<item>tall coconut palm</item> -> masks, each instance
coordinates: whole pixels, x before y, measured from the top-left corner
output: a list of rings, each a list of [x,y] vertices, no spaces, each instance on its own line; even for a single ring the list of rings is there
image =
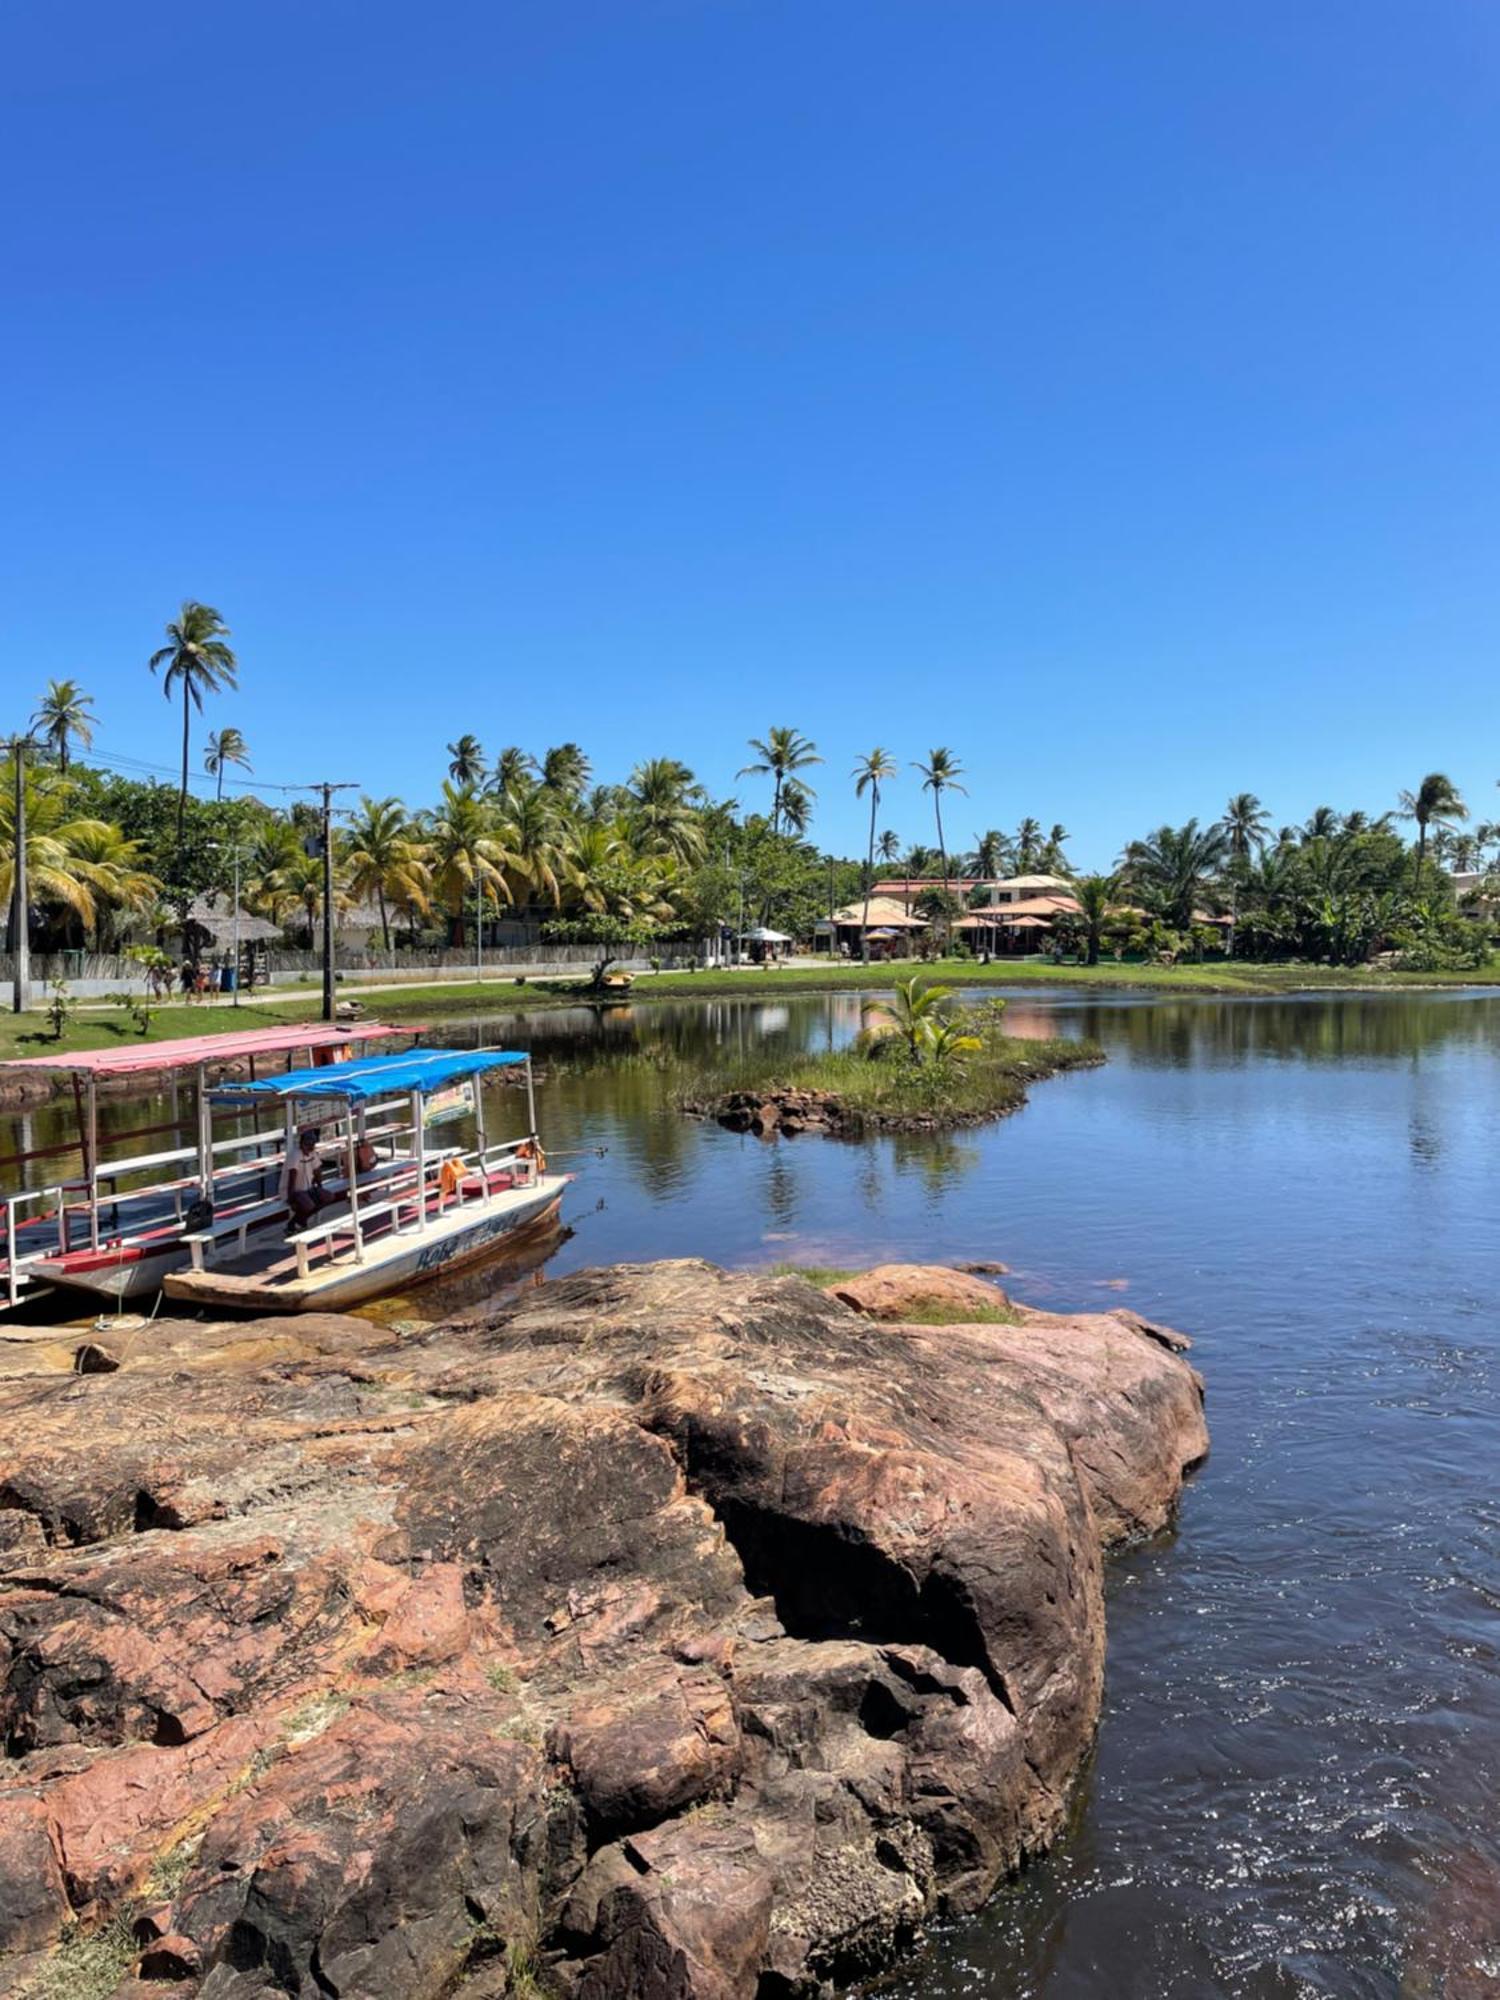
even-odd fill
[[[177,619],[166,624],[167,644],[152,655],[148,664],[153,673],[164,667],[164,692],[168,699],[179,686],[183,703],[181,781],[177,822],[177,842],[182,842],[189,773],[191,710],[202,711],[204,694],[236,689],[238,662],[227,641],[230,633],[217,609],[192,599],[183,602]]]
[[[638,852],[671,856],[679,862],[689,863],[702,859],[704,837],[698,811],[703,796],[690,769],[675,758],[650,759],[634,767],[627,789],[627,815],[632,839]]]
[[[1416,876],[1419,883],[1427,852],[1429,828],[1434,825],[1442,826],[1469,818],[1469,810],[1451,779],[1440,771],[1425,775],[1415,791],[1401,791],[1399,805],[1399,817],[1416,823],[1418,831],[1416,855]]]
[[[1340,829],[1341,817],[1335,809],[1325,804],[1316,807],[1302,827],[1303,840],[1329,839]]]
[[[966,789],[960,782],[964,769],[947,747],[931,749],[927,763],[916,761],[915,766],[923,775],[923,789],[931,792],[933,798],[937,838],[944,888],[948,890],[950,871],[942,818],[941,804],[943,792],[951,790],[967,797]]]
[[[901,850],[900,836],[895,830],[888,828],[881,833],[877,843],[877,853],[882,864],[893,864],[899,861]]]
[[[548,749],[542,759],[540,775],[541,784],[558,798],[571,803],[581,797],[588,787],[591,775],[590,760],[577,743],[569,741]]]
[[[742,768],[736,775],[773,776],[773,801],[770,822],[772,832],[781,831],[786,783],[803,770],[823,761],[817,753],[815,743],[793,728],[771,727],[765,739],[749,739],[749,747],[757,753],[758,760]],[[811,789],[803,785],[808,798],[816,797]]]
[[[1086,963],[1090,966],[1098,965],[1103,934],[1113,910],[1120,886],[1118,874],[1091,874],[1073,879],[1073,892],[1078,904],[1086,945]]]
[[[290,821],[277,818],[266,823],[255,839],[246,858],[245,893],[250,906],[274,923],[280,924],[288,904],[294,900],[305,854],[301,838]]]
[[[1068,861],[1064,850],[1067,842],[1072,837],[1062,823],[1054,823],[1049,831],[1040,856],[1041,866],[1052,872],[1062,874],[1068,872]]]
[[[458,786],[472,789],[480,783],[485,773],[486,765],[483,750],[478,738],[471,733],[466,733],[447,745],[450,760],[448,770],[450,779]]]
[[[1007,837],[997,829],[990,829],[975,836],[975,846],[966,872],[979,881],[990,881],[1000,878],[1008,864],[1011,849]]]
[[[506,745],[498,755],[490,775],[487,788],[492,796],[501,799],[519,792],[536,781],[536,764],[532,756],[517,745]]]
[[[430,905],[430,878],[421,841],[397,797],[376,800],[364,795],[341,841],[341,859],[352,894],[361,899],[375,898],[381,921],[384,949],[390,953],[391,943],[388,904],[394,902],[399,908],[425,913]]]
[[[781,802],[782,831],[800,838],[806,835],[812,819],[815,792],[798,778],[789,778],[783,787]]]
[[[1029,816],[1020,823],[1015,837],[1016,859],[1018,871],[1024,873],[1034,870],[1039,862],[1042,845],[1042,832],[1039,820]]]
[[[1243,792],[1230,797],[1218,826],[1225,836],[1229,852],[1236,861],[1247,864],[1253,850],[1261,848],[1269,837],[1271,826],[1270,819],[1258,797],[1254,793]]]
[[[1179,930],[1191,928],[1196,908],[1207,895],[1209,884],[1228,853],[1228,837],[1220,825],[1201,829],[1195,817],[1179,828],[1163,825],[1145,838],[1130,843],[1125,854],[1125,875],[1164,919]]]
[[[92,711],[92,698],[72,679],[49,681],[30,725],[32,732],[39,733],[51,746],[57,756],[60,773],[67,775],[70,758],[70,742],[75,739],[85,748],[91,746],[96,718]]]
[[[870,812],[861,932],[861,956],[863,962],[868,963],[868,923],[877,835],[877,820],[882,785],[895,780],[899,773],[898,762],[884,749],[877,746],[859,759],[851,775],[855,779],[856,798],[869,794]]]
[[[508,856],[497,834],[493,808],[469,789],[444,781],[441,802],[425,825],[425,834],[434,889],[451,922],[453,943],[463,944],[468,904],[475,897],[511,902],[505,871]]]
[[[554,794],[543,782],[509,797],[504,806],[498,809],[495,834],[505,857],[503,864],[511,903],[537,903],[556,908],[561,900],[559,877],[563,870],[558,811]]]
[[[245,741],[240,731],[231,725],[208,736],[204,763],[206,771],[217,778],[216,798],[222,800],[225,768],[231,764],[239,765],[248,771],[253,769]]]

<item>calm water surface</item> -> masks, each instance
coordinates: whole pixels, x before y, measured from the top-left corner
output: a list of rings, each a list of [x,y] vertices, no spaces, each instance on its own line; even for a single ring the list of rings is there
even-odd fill
[[[1109,1049],[1109,1067],[1039,1085],[1026,1111],[983,1132],[848,1145],[815,1138],[763,1143],[683,1120],[668,1109],[665,1058],[723,1038],[837,1045],[857,1027],[857,1002],[846,996],[543,1014],[449,1037],[530,1043],[544,1064],[543,1131],[581,1176],[565,1209],[573,1231],[547,1268],[691,1253],[731,1264],[1004,1258],[1017,1296],[1049,1307],[1129,1304],[1191,1332],[1208,1385],[1213,1456],[1187,1495],[1176,1534],[1116,1561],[1111,1572],[1109,1688],[1099,1746],[1066,1840],[979,1918],[947,1933],[889,1990],[906,2000],[1325,1995],[1500,1995],[1500,1278],[1493,1145],[1500,1114],[1500,999],[1456,994],[1292,1000],[1106,1000],[1027,993],[1011,1002],[1016,1032],[1090,1034]],[[462,1299],[427,1293],[405,1305],[428,1316]]]

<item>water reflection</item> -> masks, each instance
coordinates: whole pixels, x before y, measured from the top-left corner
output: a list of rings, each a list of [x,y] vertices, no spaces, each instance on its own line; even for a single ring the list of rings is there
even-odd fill
[[[1078,1798],[1072,1835],[977,1920],[941,1937],[918,1972],[892,1989],[903,1999],[1208,2000],[1208,1996],[1476,1994],[1500,1989],[1485,1898],[1500,1873],[1500,1524],[1500,1338],[1492,1140],[1500,1117],[1500,1000],[1460,993],[1248,1001],[1036,993],[1014,999],[1015,1032],[1096,1037],[1110,1064],[1039,1085],[1022,1115],[961,1134],[761,1143],[679,1117],[670,1104],[673,1065],[715,1046],[838,1047],[859,1029],[857,996],[584,1008],[466,1025],[448,1038],[529,1045],[541,1063],[540,1108],[552,1153],[579,1174],[549,1271],[626,1258],[705,1255],[727,1263],[1006,1260],[1018,1294],[1051,1306],[1130,1304],[1193,1333],[1209,1387],[1214,1457],[1190,1494],[1177,1537],[1134,1552],[1111,1569],[1109,1693],[1095,1767]],[[32,1143],[45,1144],[63,1123],[51,1108],[30,1118]],[[107,1121],[148,1122],[140,1102],[106,1107]],[[410,1310],[430,1318],[450,1302],[431,1290]]]

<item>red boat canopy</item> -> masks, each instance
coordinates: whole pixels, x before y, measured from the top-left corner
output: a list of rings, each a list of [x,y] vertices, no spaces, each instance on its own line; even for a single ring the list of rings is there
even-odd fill
[[[0,1063],[0,1071],[47,1069],[60,1070],[82,1076],[115,1076],[185,1068],[264,1055],[338,1049],[395,1036],[421,1033],[418,1027],[361,1022],[342,1025],[319,1023],[302,1026],[276,1026],[247,1031],[140,1043],[123,1048],[25,1057]]]

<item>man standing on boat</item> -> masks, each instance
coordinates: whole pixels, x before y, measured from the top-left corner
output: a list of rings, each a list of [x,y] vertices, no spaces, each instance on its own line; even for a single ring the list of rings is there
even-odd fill
[[[297,1151],[288,1157],[284,1180],[284,1190],[293,1225],[297,1228],[305,1227],[319,1210],[331,1204],[336,1198],[321,1186],[324,1164],[318,1152],[318,1130],[310,1127],[300,1131]]]

